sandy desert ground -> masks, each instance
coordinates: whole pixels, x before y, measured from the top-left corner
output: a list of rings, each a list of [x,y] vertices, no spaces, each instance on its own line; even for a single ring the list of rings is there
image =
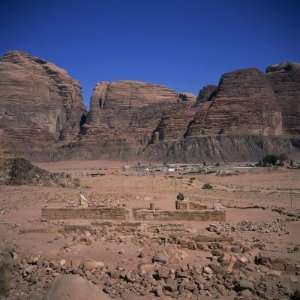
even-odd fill
[[[67,172],[80,179],[81,186],[77,188],[31,186],[0,186],[0,251],[10,253],[14,265],[10,293],[5,299],[42,299],[54,278],[62,274],[78,274],[99,286],[113,299],[299,299],[300,263],[300,170],[259,168],[240,169],[240,175],[224,176],[197,174],[158,173],[150,175],[137,174],[124,169],[124,162],[99,161],[68,161],[52,163],[41,163],[37,165],[53,172]],[[41,207],[72,207],[78,205],[80,192],[86,196],[91,207],[100,205],[133,208],[148,208],[151,202],[159,209],[174,209],[176,195],[181,191],[186,199],[204,204],[210,207],[221,205],[226,208],[226,222],[130,222],[83,220],[46,220],[41,217]],[[211,183],[212,189],[201,189],[204,183]]]

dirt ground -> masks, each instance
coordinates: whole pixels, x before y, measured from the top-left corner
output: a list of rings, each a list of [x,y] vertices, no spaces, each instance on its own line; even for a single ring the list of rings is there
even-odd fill
[[[210,298],[229,299],[293,299],[300,280],[300,170],[258,168],[242,169],[241,174],[233,176],[225,176],[190,174],[185,175],[158,173],[150,175],[137,175],[124,168],[125,162],[97,161],[67,161],[51,163],[39,163],[38,167],[57,172],[66,172],[80,179],[81,184],[79,188],[32,186],[0,186],[0,250],[12,249],[15,254],[18,267],[15,271],[10,292],[6,299],[41,299],[53,279],[60,274],[80,269],[77,273],[97,284],[114,299],[206,299]],[[109,222],[105,224],[91,220],[44,221],[41,217],[41,208],[47,206],[78,206],[80,191],[86,196],[90,205],[121,206],[132,208],[148,208],[151,202],[159,209],[174,209],[176,196],[179,192],[183,193],[186,199],[199,202],[211,207],[221,204],[226,210],[226,223],[204,222],[146,222],[134,225]],[[135,280],[129,280],[127,272],[137,272],[142,268],[146,269],[145,273],[153,274],[167,268],[170,275],[180,268],[185,272],[192,266],[202,268],[202,279],[189,278],[198,288],[179,288],[181,281],[176,277],[165,278],[161,275],[154,283],[150,280],[142,284],[142,275]],[[224,269],[229,266],[220,262],[229,255],[237,261],[241,260],[245,265],[237,265],[233,272],[232,287],[226,285],[223,279],[218,278],[218,273],[211,264],[219,264]],[[83,266],[85,261],[102,262],[101,271],[89,270]],[[167,261],[154,261],[155,255],[167,256]],[[243,289],[241,281],[249,280],[252,285]],[[112,269],[125,274],[125,279],[120,274],[114,278]],[[212,184],[212,189],[201,189],[204,183]],[[258,275],[266,281],[264,288],[260,286],[262,279]],[[206,270],[206,265],[213,271]],[[199,283],[204,278],[203,286]]]

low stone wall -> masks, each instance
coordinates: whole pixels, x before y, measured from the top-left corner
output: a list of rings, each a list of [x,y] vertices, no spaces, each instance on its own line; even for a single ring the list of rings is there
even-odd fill
[[[138,209],[133,209],[133,216],[135,220],[154,221],[212,221],[225,221],[226,215],[224,210],[166,210],[160,210]]]
[[[207,210],[207,205],[202,204],[199,202],[185,200],[181,201],[176,200],[178,201],[175,201],[175,208],[178,210]]]
[[[202,204],[198,202],[193,201],[189,201],[189,209],[194,210],[206,210],[208,209],[207,205]]]
[[[132,219],[136,221],[225,221],[225,210],[220,210],[207,209],[201,210],[197,209],[191,210],[161,210],[139,209],[132,209]],[[130,210],[125,208],[94,207],[90,207],[88,208],[42,208],[42,218],[49,220],[83,219],[113,220],[125,221],[129,220]]]
[[[188,202],[186,201],[178,201],[178,199],[175,203],[175,206],[176,210],[187,210],[188,208]]]
[[[129,216],[129,210],[125,208],[93,207],[88,208],[42,208],[42,217],[49,220],[62,219],[93,219],[114,220],[127,220]]]

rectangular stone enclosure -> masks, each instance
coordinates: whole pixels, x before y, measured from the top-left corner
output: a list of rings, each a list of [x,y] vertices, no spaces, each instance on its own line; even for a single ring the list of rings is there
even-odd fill
[[[62,219],[92,219],[123,220],[127,220],[129,216],[129,210],[125,208],[120,208],[98,207],[91,207],[89,208],[42,208],[42,217],[49,220]]]
[[[88,219],[111,220],[117,220],[122,221],[131,219],[134,221],[225,221],[225,210],[219,210],[210,209],[202,210],[164,210],[136,209],[128,210],[130,209],[122,208],[96,207],[91,207],[87,208],[42,208],[42,218],[50,220],[79,219]]]

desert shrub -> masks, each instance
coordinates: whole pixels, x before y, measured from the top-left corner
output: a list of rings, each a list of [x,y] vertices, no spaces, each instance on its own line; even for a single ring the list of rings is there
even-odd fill
[[[261,161],[259,161],[257,165],[260,166],[264,166],[262,167],[269,166],[280,165],[282,166],[283,164],[288,158],[286,154],[283,153],[279,155],[270,154],[266,155]]]
[[[283,153],[279,155],[271,154],[266,155],[263,159],[259,161],[256,165],[260,167],[273,166],[277,165],[282,166],[284,163],[288,158],[286,154]]]
[[[263,166],[272,165],[276,165],[277,161],[279,160],[278,156],[271,154],[269,154],[265,156],[262,160],[262,164]]]
[[[205,183],[204,185],[203,183],[202,189],[212,189],[213,188],[211,184],[207,183]]]

